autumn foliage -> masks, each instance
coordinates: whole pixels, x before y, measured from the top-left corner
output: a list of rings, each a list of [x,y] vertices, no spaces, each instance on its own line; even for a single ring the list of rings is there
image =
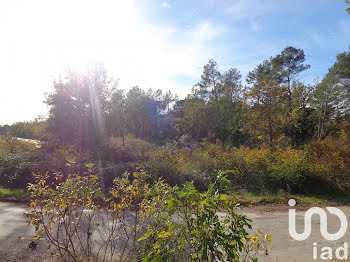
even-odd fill
[[[345,191],[349,189],[350,167],[350,156],[349,133],[345,130],[349,126],[345,126],[336,136],[330,136],[319,142],[315,141],[301,149],[263,146],[257,150],[248,147],[232,148],[226,148],[220,145],[210,144],[201,144],[195,145],[193,150],[187,148],[179,148],[174,144],[168,144],[154,154],[149,161],[149,168],[151,173],[158,177],[162,177],[171,184],[180,184],[184,181],[191,180],[201,188],[206,188],[211,174],[218,170],[231,170],[235,171],[230,177],[236,188],[253,190],[258,192],[275,191],[282,189],[288,192],[308,193],[313,192]]]

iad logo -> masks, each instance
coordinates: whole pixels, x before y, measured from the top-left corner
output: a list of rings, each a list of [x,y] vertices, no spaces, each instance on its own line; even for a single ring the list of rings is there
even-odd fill
[[[320,219],[320,230],[321,234],[326,240],[333,241],[337,240],[344,236],[347,230],[347,219],[344,213],[340,209],[333,207],[326,207],[329,213],[336,215],[340,220],[341,223],[340,228],[337,233],[332,234],[328,233],[327,226],[327,215],[325,211],[321,208],[317,207],[312,207],[306,211],[304,218],[304,233],[296,233],[296,213],[295,209],[289,209],[289,233],[292,238],[296,240],[301,241],[306,240],[310,236],[311,232],[311,220],[313,215],[315,214],[319,215]],[[291,207],[295,206],[296,202],[294,199],[289,199],[288,203]]]
[[[296,233],[296,213],[295,209],[289,209],[289,233],[292,238],[298,241],[302,241],[307,239],[311,233],[311,220],[313,215],[316,214],[320,217],[320,233],[326,240],[333,241],[337,240],[344,236],[347,230],[347,219],[344,213],[340,209],[333,207],[326,207],[329,213],[335,215],[339,218],[340,222],[340,228],[337,233],[332,234],[328,232],[327,227],[327,214],[322,208],[316,207],[312,207],[306,211],[304,218],[304,233]],[[316,260],[319,258],[322,260],[329,260],[333,259],[333,249],[330,247],[322,247],[319,254],[317,245],[314,241],[312,251],[313,255],[313,259]],[[335,249],[334,256],[338,259],[348,259],[348,243],[344,241],[344,246],[341,246]],[[293,198],[288,201],[289,206],[294,207],[296,202]]]

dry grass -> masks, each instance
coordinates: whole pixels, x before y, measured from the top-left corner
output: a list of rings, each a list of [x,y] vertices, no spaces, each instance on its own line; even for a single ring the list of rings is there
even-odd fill
[[[134,137],[130,135],[126,135],[128,136],[125,136],[125,144],[123,147],[123,142],[122,137],[113,137],[110,139],[111,143],[112,146],[116,148],[120,148],[128,152],[137,157],[146,158],[150,157],[159,147],[156,145],[148,142],[139,138]]]

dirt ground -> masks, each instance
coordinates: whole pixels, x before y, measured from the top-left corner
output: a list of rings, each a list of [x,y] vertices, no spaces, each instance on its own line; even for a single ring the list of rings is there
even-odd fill
[[[25,205],[16,203],[4,202],[0,202],[0,262],[26,262],[47,261],[45,257],[48,253],[48,246],[42,244],[38,246],[35,250],[29,247],[34,230],[26,225],[26,219],[22,214],[30,209]],[[26,239],[22,243],[19,239],[20,236]]]
[[[272,237],[272,243],[268,251],[268,255],[260,258],[259,261],[281,261],[279,262],[300,261],[304,262],[313,261],[312,255],[313,243],[317,241],[318,252],[325,246],[333,248],[333,254],[336,247],[342,246],[344,242],[350,241],[350,229],[343,238],[337,241],[327,241],[321,236],[319,227],[321,222],[317,216],[313,216],[312,221],[312,232],[310,237],[304,241],[296,241],[289,235],[288,228],[288,210],[289,206],[265,206],[249,208],[244,208],[238,212],[245,214],[253,220],[253,231],[259,229]],[[0,262],[17,262],[52,261],[47,259],[47,255],[51,252],[45,244],[40,243],[35,251],[28,247],[30,243],[30,239],[34,233],[32,229],[25,224],[26,219],[23,215],[24,212],[28,211],[28,207],[22,204],[5,202],[0,202]],[[338,231],[340,224],[339,220],[336,216],[328,214],[328,233],[334,233]],[[304,226],[304,216],[306,208],[297,208],[297,232],[302,233]],[[350,206],[337,207],[342,210],[349,219],[350,217]],[[18,241],[20,236],[29,239],[22,242]]]

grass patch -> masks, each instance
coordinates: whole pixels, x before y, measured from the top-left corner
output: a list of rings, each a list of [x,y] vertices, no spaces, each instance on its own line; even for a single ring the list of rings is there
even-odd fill
[[[322,195],[302,195],[294,194],[278,193],[274,194],[272,193],[258,194],[250,192],[239,193],[237,197],[239,202],[244,206],[274,205],[287,205],[289,199],[295,199],[299,205],[304,206],[321,206],[329,204],[336,205],[342,205],[350,203],[350,195],[346,194]]]
[[[3,201],[25,201],[29,195],[29,194],[26,189],[13,189],[0,187],[0,200]]]
[[[332,205],[345,205],[350,204],[350,194],[317,195],[301,195],[297,194],[277,193],[263,193],[243,192],[236,195],[239,203],[243,206],[256,206],[283,205],[287,205],[290,198],[295,199],[300,206],[323,206],[331,204]],[[16,189],[6,188],[0,187],[0,201],[17,201],[19,202],[28,200],[29,192],[25,189]]]

